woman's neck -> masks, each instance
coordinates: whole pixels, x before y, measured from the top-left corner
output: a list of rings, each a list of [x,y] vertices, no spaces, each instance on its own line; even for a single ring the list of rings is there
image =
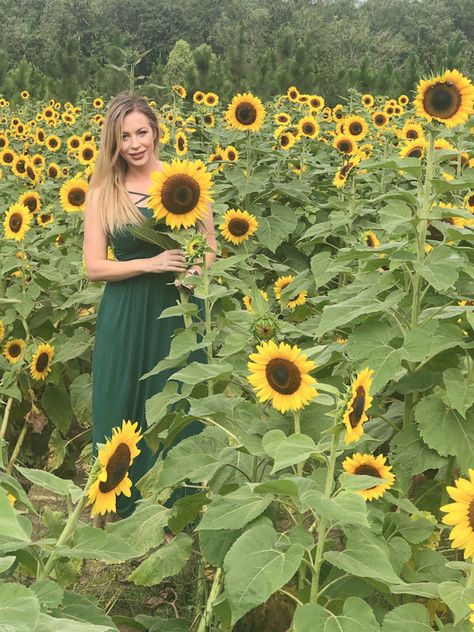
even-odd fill
[[[152,173],[157,171],[161,171],[162,167],[162,164],[160,160],[156,158],[153,162],[138,168],[128,167],[125,177],[125,183],[129,185],[133,182],[134,186],[142,184],[145,186],[148,186],[150,182]]]

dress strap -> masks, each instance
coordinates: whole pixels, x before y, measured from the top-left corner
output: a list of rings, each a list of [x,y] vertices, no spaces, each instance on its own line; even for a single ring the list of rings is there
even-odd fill
[[[138,204],[142,202],[150,197],[150,194],[148,193],[136,192],[130,191],[126,191],[131,194],[138,195],[142,196],[140,200],[138,200]]]

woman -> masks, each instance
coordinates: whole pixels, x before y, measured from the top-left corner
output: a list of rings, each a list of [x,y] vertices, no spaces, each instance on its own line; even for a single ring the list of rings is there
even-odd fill
[[[123,91],[110,104],[102,129],[100,147],[86,202],[84,225],[84,256],[87,273],[90,281],[107,281],[97,317],[92,370],[93,446],[96,455],[98,445],[111,436],[113,427],[121,426],[123,420],[138,421],[140,429],[146,430],[145,401],[162,389],[173,370],[163,372],[140,381],[140,377],[152,369],[168,352],[175,329],[184,326],[182,316],[157,320],[163,310],[174,305],[179,297],[176,273],[202,274],[200,265],[186,266],[184,252],[180,249],[164,250],[159,246],[134,238],[125,228],[130,225],[138,226],[154,214],[146,204],[153,171],[162,171],[162,164],[158,157],[159,139],[159,126],[156,114],[142,97]],[[129,475],[133,483],[140,479],[152,466],[157,457],[141,440],[141,453],[133,462]],[[117,498],[117,512],[120,517],[130,516],[140,495],[134,484],[130,499],[122,495]],[[198,228],[205,234],[211,250],[217,250],[212,212],[210,205]],[[195,423],[187,427],[184,436],[198,432],[201,427]],[[116,260],[107,260],[108,239],[112,244]],[[215,252],[206,253],[206,267],[215,259]],[[191,297],[202,313],[202,301]],[[185,285],[192,291],[194,285]]]

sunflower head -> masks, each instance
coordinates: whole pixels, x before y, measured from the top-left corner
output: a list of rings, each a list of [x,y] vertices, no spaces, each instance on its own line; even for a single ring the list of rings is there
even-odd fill
[[[445,489],[454,502],[443,506],[439,509],[447,514],[442,519],[443,523],[453,527],[448,538],[452,541],[451,548],[464,550],[464,559],[470,558],[474,561],[474,469],[468,469],[469,479],[460,478],[455,481],[454,486],[449,486]]]
[[[356,441],[363,435],[363,425],[368,419],[366,412],[370,407],[373,398],[369,395],[372,382],[372,377],[374,370],[365,367],[356,377],[352,384],[350,397],[344,412],[343,418],[346,428],[345,440],[346,444]]]
[[[242,131],[259,131],[263,124],[266,112],[261,100],[250,93],[239,94],[233,97],[233,98],[226,111],[225,118],[230,127]]]
[[[271,340],[257,346],[257,353],[250,354],[248,368],[250,372],[249,381],[254,388],[260,402],[270,400],[274,408],[282,412],[299,410],[308,404],[318,395],[314,385],[316,381],[309,373],[316,366],[298,347],[282,342],[277,346],[275,342]]]
[[[223,221],[219,226],[222,236],[228,241],[237,245],[249,239],[249,237],[255,233],[258,227],[258,221],[256,217],[246,211],[244,211],[237,209],[230,209],[223,215]]]
[[[347,457],[342,464],[344,471],[350,474],[361,476],[369,476],[375,478],[381,479],[380,483],[357,492],[366,500],[372,500],[381,497],[387,489],[394,485],[395,477],[391,472],[392,467],[386,465],[386,457],[382,455],[375,457],[371,454],[365,454],[355,453],[351,457]]]
[[[51,362],[54,355],[54,347],[46,343],[47,344],[40,344],[37,349],[31,361],[30,370],[32,377],[36,380],[44,380],[51,371]]]
[[[415,100],[415,106],[417,115],[425,118],[429,121],[434,120],[441,122],[447,127],[451,128],[465,123],[472,112],[474,101],[474,87],[469,79],[465,77],[457,70],[449,70],[442,75],[426,80],[420,81],[417,87],[417,94]]]
[[[18,202],[10,206],[4,220],[5,237],[19,241],[24,239],[26,233],[30,227],[32,216],[27,206],[22,203]]]

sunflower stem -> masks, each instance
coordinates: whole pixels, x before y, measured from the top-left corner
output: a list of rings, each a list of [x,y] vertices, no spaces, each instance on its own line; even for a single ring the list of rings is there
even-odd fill
[[[210,288],[209,276],[206,263],[202,267],[202,273],[203,285],[205,308],[205,332],[207,337],[210,333],[212,328],[211,311],[211,303],[209,295],[209,286]],[[208,363],[211,363],[213,356],[212,341],[210,341],[207,346],[206,350],[207,354]],[[208,386],[208,393],[210,397],[213,393],[213,381],[209,379]]]
[[[214,603],[218,596],[221,588],[222,580],[222,572],[221,568],[217,568],[214,577],[212,586],[207,600],[206,607],[196,632],[205,632],[205,631],[211,620],[213,608]]]
[[[471,570],[466,583],[466,588],[470,588],[474,587],[474,563],[471,567]]]
[[[295,434],[300,434],[301,432],[300,417],[300,410],[295,410],[294,413],[294,430]],[[296,470],[298,478],[303,476],[304,462],[303,462],[296,464]]]
[[[11,410],[13,399],[12,397],[9,397],[6,404],[3,417],[2,424],[0,430],[0,439],[4,439],[8,425]]]
[[[20,451],[26,435],[28,426],[28,423],[25,419],[24,425],[19,435],[13,451],[7,466],[6,469],[7,474],[10,474],[12,470],[14,462],[16,459]]]
[[[327,532],[327,518],[323,516],[319,522],[318,531],[318,538],[314,564],[313,575],[311,584],[310,599],[310,603],[316,603],[318,598],[319,590],[319,579],[323,553]],[[336,457],[340,431],[334,429],[332,440],[331,449],[324,493],[328,498],[331,493],[333,483]]]

